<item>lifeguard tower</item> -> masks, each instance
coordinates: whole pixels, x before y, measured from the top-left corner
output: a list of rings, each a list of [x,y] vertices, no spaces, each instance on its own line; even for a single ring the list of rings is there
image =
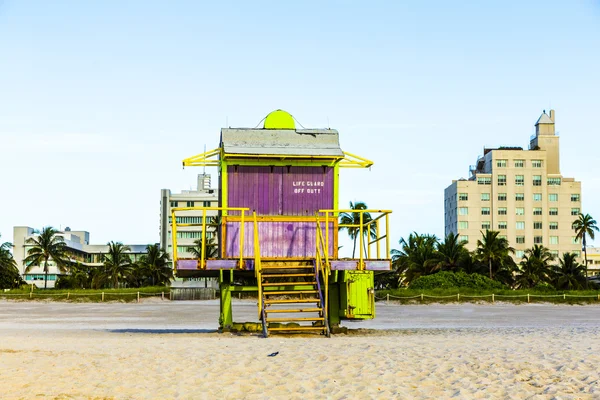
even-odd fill
[[[329,336],[331,329],[337,327],[342,319],[369,319],[375,317],[374,272],[390,270],[389,210],[338,210],[339,168],[366,168],[372,165],[371,161],[341,150],[338,131],[332,129],[296,129],[295,121],[289,113],[278,109],[264,118],[264,128],[222,128],[219,148],[183,160],[183,166],[217,166],[219,171],[219,207],[176,207],[171,209],[173,251],[175,274],[180,277],[218,277],[220,289],[220,328],[226,330],[234,327],[231,298],[235,292],[258,292],[258,319],[265,337],[274,332],[316,332]],[[218,238],[216,245],[204,238],[197,258],[181,257],[177,250],[177,228],[192,225],[201,225],[204,233],[213,224]],[[359,258],[338,258],[338,231],[348,228],[357,236]],[[186,224],[180,216],[191,210],[203,210],[201,224]],[[356,222],[341,225],[340,217],[345,212]],[[217,211],[219,217],[209,218],[207,214]]]

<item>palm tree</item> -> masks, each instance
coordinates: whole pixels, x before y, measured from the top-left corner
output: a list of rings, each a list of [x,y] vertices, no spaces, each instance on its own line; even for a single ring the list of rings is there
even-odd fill
[[[586,288],[588,287],[587,282],[587,270],[588,266],[587,257],[586,240],[586,236],[589,236],[592,240],[596,238],[595,237],[594,232],[599,230],[596,221],[588,214],[584,214],[580,213],[578,217],[572,224],[572,228],[575,232],[576,238],[581,240],[584,253],[585,266]]]
[[[157,245],[148,245],[146,248],[146,254],[142,255],[139,264],[145,276],[149,278],[152,286],[168,284],[173,277],[173,272],[169,260],[169,255]]]
[[[527,249],[523,258],[520,263],[520,267],[517,273],[516,281],[519,288],[531,288],[540,283],[551,281],[551,271],[549,267],[554,258],[549,249],[541,245],[536,244],[533,248]]]
[[[400,280],[404,278],[404,283],[408,284],[420,276],[432,274],[438,271],[439,265],[436,253],[436,247],[438,240],[434,235],[421,235],[414,232],[409,235],[408,242],[403,237],[399,242],[403,249],[399,250],[394,249],[391,251],[392,257],[392,264]]]
[[[23,261],[26,266],[24,273],[28,273],[34,266],[43,266],[43,270],[45,275],[44,280],[44,289],[47,289],[48,271],[49,273],[48,264],[49,260],[53,261],[61,273],[66,273],[69,263],[69,258],[67,252],[67,247],[62,236],[58,236],[58,231],[51,227],[45,227],[38,236],[27,239],[25,243],[33,246],[27,251],[27,256]]]
[[[456,271],[460,269],[463,262],[469,255],[467,250],[465,249],[466,241],[459,241],[459,237],[452,232],[445,237],[444,241],[437,244],[437,256],[440,269],[445,270]]]
[[[586,270],[584,266],[576,262],[576,254],[572,253],[564,253],[562,258],[559,261],[559,265],[555,267],[554,271],[555,283],[555,287],[558,289],[562,289],[573,290],[582,289],[587,282],[585,275]]]
[[[496,266],[496,270],[499,270],[503,265],[509,254],[514,254],[514,248],[510,247],[507,239],[498,237],[499,232],[497,231],[486,230],[485,234],[482,231],[482,240],[478,240],[476,252],[478,258],[489,266],[489,275],[490,279],[493,279],[493,266]]]
[[[22,283],[22,279],[19,273],[16,262],[10,250],[12,248],[12,244],[8,242],[0,243],[0,289],[8,289],[17,286]]]
[[[218,244],[216,243],[214,238],[209,238],[206,240],[205,251],[205,258],[214,258],[218,257]],[[202,256],[202,245],[203,239],[199,238],[194,241],[194,246],[189,249],[189,252],[196,258],[200,259]]]
[[[340,221],[340,225],[348,225],[350,226],[340,227],[340,230],[346,230],[349,236],[353,241],[353,247],[352,258],[355,258],[356,243],[360,233],[360,229],[361,213],[357,211],[348,213],[344,212],[339,214]],[[358,202],[354,203],[350,202],[349,204],[351,210],[364,210],[368,209],[367,205],[363,202]],[[363,231],[363,236],[374,238],[374,225],[369,225],[369,229]],[[362,214],[362,221],[363,225],[373,220],[370,213],[366,212]],[[362,244],[366,246],[366,242]],[[366,248],[364,250],[366,254]]]
[[[126,246],[119,242],[114,242],[112,241],[108,243],[109,248],[107,253],[104,257],[104,265],[106,273],[108,279],[112,281],[114,289],[118,287],[119,278],[125,278],[130,274],[132,265],[130,257],[126,252],[131,250],[129,246]]]

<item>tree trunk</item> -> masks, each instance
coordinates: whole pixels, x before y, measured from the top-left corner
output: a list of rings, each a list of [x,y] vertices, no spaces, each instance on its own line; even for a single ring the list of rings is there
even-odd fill
[[[584,253],[585,271],[585,288],[587,291],[588,287],[588,268],[587,255],[586,240],[586,236],[584,231],[583,237],[583,241],[582,241]]]
[[[354,239],[353,248],[352,258],[354,259],[355,257],[356,241],[357,237],[355,235]]]
[[[44,289],[47,289],[48,271],[47,262],[49,261],[45,260],[44,263],[44,271],[45,275],[44,282]]]
[[[490,257],[489,260],[489,269],[490,279],[493,279],[492,270],[492,261]]]

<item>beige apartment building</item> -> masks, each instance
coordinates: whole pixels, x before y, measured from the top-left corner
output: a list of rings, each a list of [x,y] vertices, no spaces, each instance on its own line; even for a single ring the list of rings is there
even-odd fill
[[[581,211],[581,182],[561,175],[560,167],[559,137],[555,131],[555,112],[551,109],[549,115],[544,112],[535,124],[536,132],[530,139],[529,149],[525,150],[519,147],[484,148],[484,154],[478,158],[476,165],[470,167],[470,178],[453,181],[445,190],[445,234],[453,232],[467,242],[467,249],[474,250],[485,229],[500,231],[500,236],[505,237],[516,251],[515,259],[520,261],[525,250],[536,244],[544,245],[555,255],[561,255],[565,252],[581,253],[581,246],[575,239],[571,225]]]
[[[218,189],[211,188],[211,178],[209,174],[199,174],[197,180],[197,186],[196,190],[185,190],[180,193],[173,193],[168,189],[161,189],[160,216],[160,247],[167,252],[172,261],[173,255],[171,225],[171,209],[175,207],[218,207]],[[202,237],[202,211],[198,210],[191,210],[189,211],[179,212],[177,217],[178,223],[190,225],[179,227],[177,231],[178,239],[178,253],[184,257],[193,257],[190,253],[190,248],[195,246],[194,242]],[[209,239],[214,239],[218,241],[214,226],[209,226],[207,229],[207,235]],[[217,216],[218,212],[210,209],[207,213],[207,222],[213,222],[209,219]]]

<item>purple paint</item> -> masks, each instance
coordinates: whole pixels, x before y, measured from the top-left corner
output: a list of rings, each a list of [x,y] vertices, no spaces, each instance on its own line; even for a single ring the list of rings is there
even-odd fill
[[[296,166],[284,167],[270,167],[228,166],[228,207],[246,207],[260,215],[314,216],[315,212],[321,209],[333,209],[333,169],[329,167],[300,167]],[[231,211],[230,215],[240,215]]]
[[[198,260],[194,259],[178,259],[177,262],[177,269],[180,270],[196,270],[198,266]]]
[[[206,269],[209,270],[231,269],[235,269],[237,267],[238,261],[239,260],[230,260],[218,259],[214,260],[208,259],[210,260],[206,260]]]
[[[258,221],[258,227],[260,242],[260,247],[261,257],[315,257],[316,249],[316,223],[313,221],[291,222],[277,221]],[[226,248],[225,246],[226,257],[239,257],[239,239],[241,222],[228,221],[226,225]],[[254,257],[253,221],[244,223],[245,234],[244,247],[244,257]],[[334,245],[333,241],[334,223],[330,222],[330,234],[329,253],[333,254]]]

